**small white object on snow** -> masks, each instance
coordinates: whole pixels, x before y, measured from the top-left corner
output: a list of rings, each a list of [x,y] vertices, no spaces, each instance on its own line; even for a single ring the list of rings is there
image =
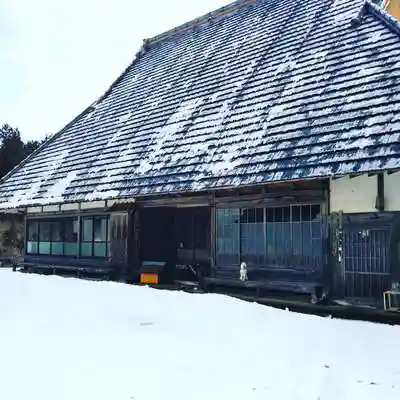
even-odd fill
[[[240,265],[240,280],[244,282],[248,280],[248,271],[247,264],[244,262],[243,261]]]

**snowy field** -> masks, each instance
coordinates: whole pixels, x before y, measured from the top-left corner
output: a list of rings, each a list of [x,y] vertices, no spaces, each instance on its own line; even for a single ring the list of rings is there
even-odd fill
[[[192,295],[179,292],[169,292],[120,284],[21,274],[0,269],[0,400],[246,400],[260,399],[283,400],[381,400],[400,399],[400,327],[396,327],[315,317],[278,310],[218,295]]]

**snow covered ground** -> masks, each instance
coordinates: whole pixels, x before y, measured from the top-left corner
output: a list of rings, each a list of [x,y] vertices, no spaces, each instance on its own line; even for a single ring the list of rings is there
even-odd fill
[[[276,400],[387,400],[400,398],[400,327],[396,327],[315,317],[278,310],[218,295],[192,295],[179,292],[168,292],[121,284],[29,275],[0,270],[0,399],[9,400],[239,400],[267,399]]]

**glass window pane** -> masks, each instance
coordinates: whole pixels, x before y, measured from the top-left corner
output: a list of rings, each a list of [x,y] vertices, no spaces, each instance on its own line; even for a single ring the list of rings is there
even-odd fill
[[[75,243],[69,242],[65,242],[64,245],[64,255],[69,256],[76,256],[77,254],[77,244]]]
[[[292,221],[300,221],[301,219],[301,207],[299,206],[292,206]]]
[[[94,241],[99,242],[106,241],[107,237],[107,220],[104,216],[99,218],[94,218],[93,222],[94,240]]]
[[[46,241],[50,242],[51,240],[51,222],[45,221],[41,221],[40,224],[40,241],[42,241],[46,242]]]
[[[217,232],[216,239],[217,263],[221,265],[239,265],[239,224],[240,209],[218,209],[216,212]]]
[[[82,220],[82,240],[86,242],[91,242],[93,238],[93,219],[91,218],[86,218]]]
[[[293,222],[292,227],[292,255],[296,257],[297,261],[300,261],[303,251],[302,247],[303,243],[302,230],[302,223],[300,222]]]
[[[97,257],[106,257],[106,252],[107,244],[105,243],[95,243],[94,246],[94,256]]]
[[[64,241],[67,242],[77,242],[77,219],[68,219],[64,221]]]
[[[257,209],[245,209],[241,211],[242,217],[247,216],[248,218],[241,218],[240,233],[240,246],[241,250],[240,261],[243,261],[250,265],[259,265],[264,263],[265,242],[264,238],[264,234],[263,213],[257,213]],[[261,222],[256,222],[258,217]]]
[[[38,225],[39,225],[38,221],[28,221],[27,224],[28,236],[28,240],[30,241],[37,242],[38,240]]]
[[[289,222],[290,220],[290,207],[283,207],[283,219],[285,222]]]
[[[51,241],[54,242],[58,242],[62,241],[62,220],[57,220],[59,221],[51,222]]]
[[[271,222],[275,221],[274,220],[274,208],[267,208],[266,211],[266,221]]]
[[[264,209],[262,208],[257,208],[256,211],[255,218],[255,222],[259,223],[263,223],[264,221]]]
[[[249,209],[242,209],[241,212],[241,217],[240,219],[241,223],[245,223],[249,222],[250,223],[254,223],[255,221],[255,209],[253,208]]]
[[[303,205],[305,206],[291,206],[291,213],[289,216],[287,207],[275,209],[275,215],[281,212],[281,217],[276,218],[275,222],[271,222],[271,216],[267,208],[267,218],[266,227],[267,235],[266,239],[267,249],[267,262],[271,265],[287,266],[291,268],[314,268],[321,265],[320,259],[322,246],[321,235],[321,231],[320,206]]]
[[[81,251],[81,256],[84,257],[92,257],[92,250],[93,244],[91,243],[81,243],[80,247]]]
[[[320,218],[320,205],[312,205],[311,208],[311,216],[312,220]]]
[[[51,244],[51,254],[54,255],[63,255],[63,243],[61,242],[54,242],[52,243]]]
[[[40,242],[39,245],[39,254],[49,255],[51,252],[51,243],[49,242]]]
[[[27,243],[27,253],[30,254],[37,254],[38,252],[38,244],[37,242],[29,241]]]
[[[283,208],[274,208],[274,221],[277,222],[283,221]]]
[[[277,244],[276,226],[277,225],[272,222],[267,222],[266,231],[266,235],[267,235],[266,239],[266,243],[267,249],[266,248],[267,256],[267,262],[275,265],[276,261]]]
[[[311,206],[309,205],[306,205],[302,206],[302,211],[301,209],[302,217],[302,221],[310,221],[311,217]]]

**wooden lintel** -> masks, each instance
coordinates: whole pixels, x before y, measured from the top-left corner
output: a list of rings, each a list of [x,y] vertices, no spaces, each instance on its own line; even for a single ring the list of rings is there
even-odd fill
[[[323,200],[325,197],[325,191],[321,190],[296,190],[291,192],[287,191],[273,192],[268,192],[264,194],[253,194],[243,195],[239,197],[234,196],[230,196],[220,197],[216,198],[216,203],[252,202],[275,201],[282,199],[283,201],[287,201],[287,199],[291,199],[295,200],[299,198],[306,199],[319,199]]]
[[[350,174],[349,177],[351,179],[356,178],[364,174],[360,173],[357,173],[355,174]]]
[[[210,206],[212,201],[211,196],[191,197],[185,197],[181,197],[161,198],[157,198],[142,200],[138,200],[137,203],[139,206],[146,207],[163,207],[196,206]]]

